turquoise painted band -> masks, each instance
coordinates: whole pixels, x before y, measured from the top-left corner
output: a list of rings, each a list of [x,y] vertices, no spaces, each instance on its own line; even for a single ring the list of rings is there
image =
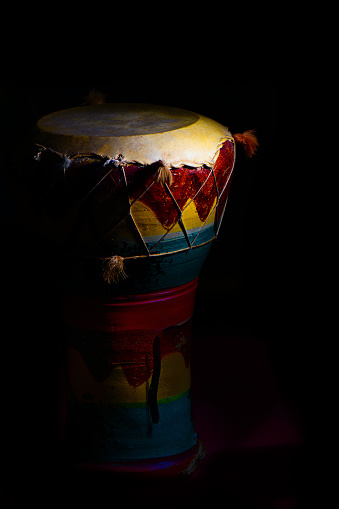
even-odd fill
[[[73,256],[60,256],[56,265],[61,289],[67,292],[88,292],[105,296],[111,296],[132,293],[145,293],[159,291],[188,283],[198,276],[211,248],[211,241],[198,247],[191,249],[185,246],[183,251],[161,255],[140,257],[136,259],[125,259],[124,265],[127,278],[120,280],[118,284],[107,285],[101,276],[103,261],[98,258],[88,258]]]
[[[68,437],[71,445],[77,443],[76,457],[83,461],[90,460],[96,462],[104,461],[131,460],[169,456],[181,453],[193,447],[196,443],[197,437],[194,429],[191,411],[191,400],[190,391],[186,391],[181,397],[159,404],[159,422],[155,424],[152,421],[148,407],[137,407],[133,408],[123,407],[118,408],[114,405],[105,406],[86,403],[70,407],[68,417]],[[72,435],[77,439],[72,441]]]

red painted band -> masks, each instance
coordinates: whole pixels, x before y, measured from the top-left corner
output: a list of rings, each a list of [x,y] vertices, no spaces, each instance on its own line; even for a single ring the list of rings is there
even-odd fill
[[[190,319],[193,313],[194,301],[198,282],[198,278],[186,284],[166,290],[144,294],[121,296],[110,299],[103,300],[91,297],[63,295],[61,305],[64,322],[68,325],[90,330],[108,332],[116,332],[126,330],[145,329],[162,331],[168,327],[183,323]]]
[[[184,472],[195,458],[199,455],[197,443],[194,447],[182,453],[172,456],[143,460],[108,462],[104,463],[86,462],[80,462],[76,464],[75,469],[81,470],[117,472],[123,474],[135,474],[147,477],[174,477]]]

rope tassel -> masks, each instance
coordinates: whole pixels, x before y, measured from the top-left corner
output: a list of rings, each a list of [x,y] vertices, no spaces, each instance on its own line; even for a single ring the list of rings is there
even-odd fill
[[[236,143],[242,145],[244,149],[245,153],[247,157],[252,157],[255,153],[259,145],[258,140],[255,134],[255,130],[252,129],[241,133],[234,134],[233,137]]]
[[[157,170],[155,176],[155,182],[160,184],[164,187],[166,183],[170,187],[173,181],[173,176],[170,169],[170,165],[162,161],[159,161],[158,165],[160,165]]]
[[[105,260],[103,265],[102,276],[103,278],[108,284],[117,283],[122,279],[126,279],[128,277],[124,269],[124,258],[120,256],[115,255],[110,258]]]

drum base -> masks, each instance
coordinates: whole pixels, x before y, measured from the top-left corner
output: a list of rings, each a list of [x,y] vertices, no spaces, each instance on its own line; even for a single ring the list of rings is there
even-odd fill
[[[179,454],[162,458],[157,458],[145,460],[105,462],[100,463],[84,462],[80,462],[75,465],[75,469],[78,470],[110,472],[131,477],[146,478],[163,478],[184,477],[192,474],[196,469],[198,465],[205,456],[207,452],[203,447],[201,441],[198,440],[196,445],[187,451]]]

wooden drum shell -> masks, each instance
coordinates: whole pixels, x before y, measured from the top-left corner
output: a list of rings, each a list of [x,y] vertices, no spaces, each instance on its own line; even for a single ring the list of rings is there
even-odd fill
[[[65,330],[66,355],[67,419],[66,441],[73,459],[80,467],[150,475],[175,475],[192,472],[203,453],[192,420],[190,360],[191,324],[199,273],[206,259],[212,242],[217,236],[225,209],[235,161],[235,142],[227,128],[196,113],[150,105],[102,105],[95,107],[73,108],[42,117],[38,124],[37,151],[27,187],[36,206],[36,229],[53,251],[53,265],[60,289],[62,317]]]

